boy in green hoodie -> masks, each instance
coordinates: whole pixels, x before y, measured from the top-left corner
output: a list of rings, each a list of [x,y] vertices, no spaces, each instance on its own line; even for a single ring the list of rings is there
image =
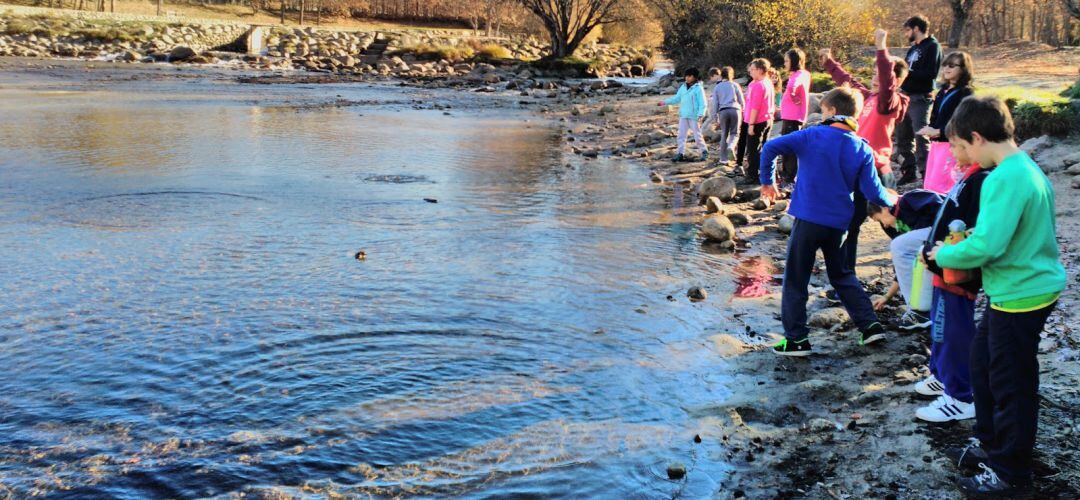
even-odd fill
[[[1027,154],[1014,143],[1014,123],[1005,103],[997,98],[967,97],[960,105],[950,122],[956,138],[974,162],[994,170],[986,177],[981,191],[980,208],[974,232],[960,243],[944,246],[939,242],[927,255],[942,268],[982,270],[983,286],[989,302],[971,345],[971,380],[976,409],[975,435],[980,445],[945,452],[964,465],[979,465],[984,472],[959,481],[958,485],[966,494],[1004,498],[1030,492],[1032,480],[1032,457],[1037,425],[1039,371],[1037,357],[1040,334],[1066,283],[1066,273],[1061,263],[1055,235],[1054,191],[1048,178]]]

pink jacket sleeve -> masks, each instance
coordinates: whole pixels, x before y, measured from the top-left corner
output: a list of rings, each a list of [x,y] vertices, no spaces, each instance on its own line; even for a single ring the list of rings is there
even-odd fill
[[[744,121],[749,122],[752,110],[757,110],[759,119],[763,116],[768,113],[768,105],[765,94],[758,82],[752,82],[747,86],[746,103],[746,108],[744,112]]]

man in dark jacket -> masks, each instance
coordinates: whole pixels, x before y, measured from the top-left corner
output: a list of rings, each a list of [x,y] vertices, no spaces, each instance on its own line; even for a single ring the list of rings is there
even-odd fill
[[[901,92],[909,97],[909,104],[905,118],[896,129],[895,148],[897,159],[901,164],[902,176],[897,183],[902,184],[916,180],[916,169],[920,174],[925,172],[929,146],[928,139],[916,134],[929,123],[934,86],[942,61],[942,49],[936,38],[928,35],[929,27],[928,19],[921,15],[916,15],[907,20],[904,25],[904,32],[911,44],[905,59],[909,66],[909,73],[901,88]]]

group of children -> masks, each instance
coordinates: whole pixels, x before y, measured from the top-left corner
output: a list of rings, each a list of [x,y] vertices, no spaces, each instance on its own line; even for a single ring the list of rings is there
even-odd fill
[[[690,131],[704,114],[721,129],[722,161],[748,159],[746,174],[761,183],[761,196],[771,201],[780,195],[780,186],[792,186],[788,213],[796,218],[788,242],[781,303],[784,338],[772,348],[777,355],[806,356],[813,353],[807,323],[808,286],[818,251],[822,252],[833,296],[846,308],[859,332],[860,346],[886,340],[887,331],[875,313],[899,292],[907,306],[898,326],[905,329],[931,328],[930,376],[913,387],[918,394],[936,398],[915,415],[930,423],[975,418],[974,438],[969,446],[945,451],[961,467],[981,468],[982,472],[960,480],[959,487],[968,493],[1004,498],[1031,490],[1031,457],[1036,432],[1038,375],[1037,348],[1041,332],[1067,281],[1055,238],[1054,194],[1048,179],[1028,155],[1016,147],[1011,113],[999,98],[972,96],[972,57],[960,51],[945,58],[941,73],[941,87],[933,101],[929,124],[917,132],[931,141],[923,187],[898,196],[890,162],[893,132],[909,107],[909,97],[899,91],[909,71],[906,61],[888,55],[885,31],[877,30],[874,79],[869,89],[857,81],[823,49],[818,60],[839,86],[821,98],[822,125],[803,129],[810,83],[803,52],[794,49],[785,55],[785,67],[791,74],[781,100],[782,135],[766,142],[776,110],[772,70],[767,60],[755,59],[748,67],[752,80],[744,96],[729,67],[709,72],[717,84],[707,102],[695,71],[688,71],[686,90],[693,112],[680,114]],[[884,299],[873,303],[854,273],[858,231],[867,216],[880,223],[892,240],[890,247],[897,279]],[[976,301],[981,292],[988,304],[977,322]],[[688,101],[682,88],[679,98],[684,108]],[[733,130],[741,112],[740,131]]]

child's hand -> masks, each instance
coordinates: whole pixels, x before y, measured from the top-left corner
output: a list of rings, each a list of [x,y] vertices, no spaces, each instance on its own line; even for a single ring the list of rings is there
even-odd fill
[[[936,129],[929,126],[925,126],[917,132],[918,135],[927,136],[925,137],[935,138],[940,135],[940,130]]]
[[[880,311],[884,309],[888,301],[885,297],[881,297],[873,302],[873,309],[876,311]]]
[[[832,57],[831,49],[827,48],[823,48],[818,50],[818,59],[821,66],[824,67],[825,63]]]
[[[886,41],[887,37],[887,31],[879,28],[875,31],[874,35],[875,41],[875,45],[878,50],[887,50],[887,45]]]
[[[944,245],[941,241],[935,243],[935,247],[929,252],[928,259],[936,261],[937,254]]]
[[[774,202],[778,196],[778,192],[773,184],[761,185],[760,194],[761,198],[764,199],[770,203]]]

